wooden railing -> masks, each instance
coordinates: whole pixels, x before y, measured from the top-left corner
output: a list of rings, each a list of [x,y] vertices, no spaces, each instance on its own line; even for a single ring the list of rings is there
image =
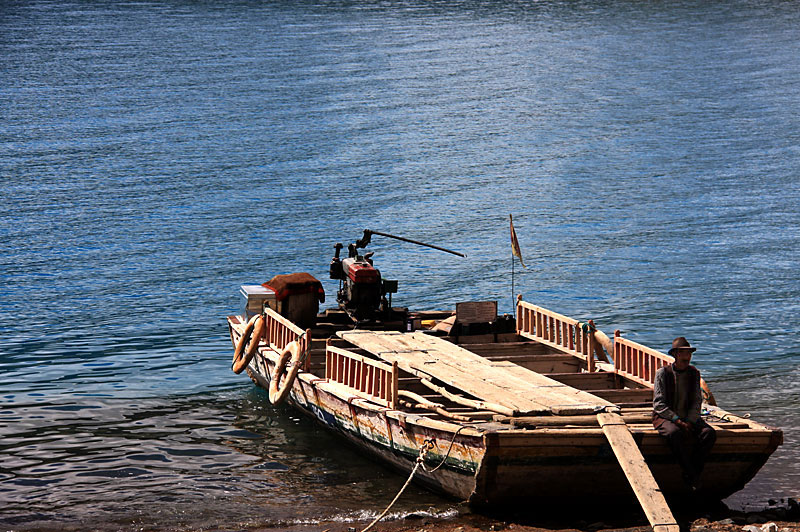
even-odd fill
[[[293,323],[270,308],[265,307],[266,331],[264,341],[274,350],[280,353],[290,342],[295,341],[299,343],[302,353],[306,353],[311,345],[311,333],[310,329],[304,330]],[[309,372],[310,362],[310,357],[306,357],[304,370]]]
[[[581,325],[579,321],[518,299],[516,322],[517,334],[555,348],[583,359],[587,361],[587,369],[590,373],[595,371],[594,353],[596,348],[596,343],[593,333]]]
[[[671,363],[675,360],[670,356],[643,345],[621,337],[617,330],[614,340],[614,364],[617,373],[644,386],[652,387],[655,380],[656,370]]]
[[[398,369],[396,361],[391,365],[376,361],[340,348],[328,345],[326,351],[326,378],[332,381],[343,384],[361,393],[374,402],[393,409],[397,409],[398,385]]]

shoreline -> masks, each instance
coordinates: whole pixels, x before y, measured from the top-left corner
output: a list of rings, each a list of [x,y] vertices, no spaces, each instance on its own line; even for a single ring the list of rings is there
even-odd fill
[[[590,515],[577,513],[580,509],[572,508],[577,514],[569,514],[571,507],[566,507],[554,514],[557,518],[543,518],[530,514],[491,515],[471,512],[467,509],[452,516],[443,517],[420,512],[380,521],[371,528],[369,532],[478,532],[497,531],[532,532],[598,532],[608,530],[630,532],[651,532],[650,527],[640,509],[632,507]],[[747,511],[731,510],[722,504],[712,508],[694,507],[691,512],[675,513],[682,530],[697,532],[800,532],[800,504],[791,497],[758,511]],[[247,528],[248,532],[271,532],[277,530],[289,532],[361,532],[371,521],[352,520],[347,522],[334,521],[289,525],[285,524],[263,527]]]

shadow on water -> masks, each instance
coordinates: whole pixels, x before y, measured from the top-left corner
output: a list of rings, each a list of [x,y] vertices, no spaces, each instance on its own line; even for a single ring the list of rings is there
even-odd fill
[[[392,499],[404,479],[364,458],[309,420],[297,416],[291,409],[271,407],[263,390],[235,388],[204,394],[128,400],[101,398],[76,404],[19,403],[0,410],[3,462],[0,472],[5,505],[0,524],[28,529],[48,529],[55,523],[89,526],[94,529],[112,529],[122,526],[172,527],[255,522],[264,524],[346,516],[357,508],[368,514],[371,500],[377,505]],[[397,510],[450,504],[428,493],[411,488]]]

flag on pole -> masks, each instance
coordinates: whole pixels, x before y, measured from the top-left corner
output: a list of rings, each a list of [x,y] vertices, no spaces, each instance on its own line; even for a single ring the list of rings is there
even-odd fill
[[[509,215],[510,221],[510,231],[512,251],[513,255],[519,258],[520,262],[525,269],[526,267],[523,261],[519,244],[514,227],[513,223],[513,219],[512,215]]]

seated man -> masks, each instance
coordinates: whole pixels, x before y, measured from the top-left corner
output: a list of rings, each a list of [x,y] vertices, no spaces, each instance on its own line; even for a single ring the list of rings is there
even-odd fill
[[[716,440],[716,432],[700,416],[702,400],[699,370],[689,364],[695,350],[684,337],[678,337],[673,342],[669,353],[675,359],[673,364],[660,368],[656,374],[654,386],[653,409],[653,424],[660,434],[665,437],[683,472],[683,478],[692,491],[698,490],[700,483],[700,477],[706,459]]]

